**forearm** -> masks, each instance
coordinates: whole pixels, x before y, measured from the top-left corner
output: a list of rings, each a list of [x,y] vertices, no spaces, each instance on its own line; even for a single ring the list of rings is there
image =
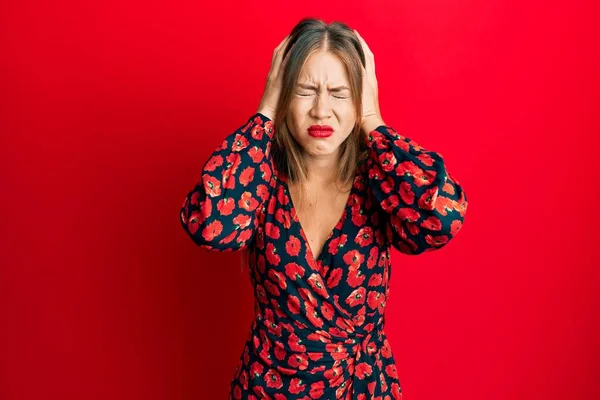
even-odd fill
[[[378,127],[382,125],[386,125],[384,121],[383,121],[381,117],[371,117],[373,118],[369,118],[362,123],[361,128],[362,132],[366,137],[370,132],[374,130]]]

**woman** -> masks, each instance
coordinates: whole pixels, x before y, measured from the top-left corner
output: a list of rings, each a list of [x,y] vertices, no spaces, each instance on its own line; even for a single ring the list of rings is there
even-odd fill
[[[229,399],[401,399],[401,388],[391,348],[384,331],[385,307],[391,275],[390,247],[411,255],[442,248],[457,234],[463,223],[468,200],[459,183],[446,171],[442,155],[426,150],[384,123],[379,111],[373,54],[361,36],[343,23],[303,19],[275,49],[266,87],[257,112],[225,139],[203,166],[201,179],[185,199],[179,216],[183,227],[196,244],[209,251],[229,251],[248,250],[250,273],[255,295],[255,317],[231,385]]]

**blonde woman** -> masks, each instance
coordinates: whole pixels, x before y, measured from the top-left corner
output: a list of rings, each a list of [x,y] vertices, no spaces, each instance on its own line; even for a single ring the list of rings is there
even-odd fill
[[[257,112],[225,139],[204,164],[200,180],[184,200],[180,215],[182,226],[197,245],[208,251],[246,251],[255,297],[255,316],[230,387],[229,399],[402,399],[402,391],[392,351],[384,330],[386,302],[391,275],[390,248],[413,255],[442,248],[461,230],[467,207],[467,197],[458,181],[448,173],[441,155],[427,150],[384,123],[379,111],[374,56],[360,34],[342,23],[303,19],[275,49],[266,87]]]

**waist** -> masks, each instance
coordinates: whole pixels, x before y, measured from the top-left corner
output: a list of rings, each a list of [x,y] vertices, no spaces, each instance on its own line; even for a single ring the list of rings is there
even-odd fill
[[[255,348],[259,351],[266,346],[267,350],[271,348],[288,353],[299,353],[308,354],[312,359],[321,358],[335,360],[350,358],[357,358],[364,354],[374,356],[381,350],[386,339],[383,323],[367,323],[360,326],[352,325],[347,329],[340,329],[334,326],[324,329],[316,329],[312,327],[299,327],[291,323],[279,323],[257,316],[252,324],[252,332]]]

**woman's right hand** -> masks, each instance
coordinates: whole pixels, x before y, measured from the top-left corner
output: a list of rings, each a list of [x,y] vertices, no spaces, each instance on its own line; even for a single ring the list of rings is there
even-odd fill
[[[281,91],[283,71],[291,53],[291,48],[286,56],[286,60],[282,60],[284,50],[289,40],[290,36],[289,35],[274,49],[271,67],[267,77],[267,80],[265,89],[259,105],[258,112],[273,120],[275,115],[279,98]]]

